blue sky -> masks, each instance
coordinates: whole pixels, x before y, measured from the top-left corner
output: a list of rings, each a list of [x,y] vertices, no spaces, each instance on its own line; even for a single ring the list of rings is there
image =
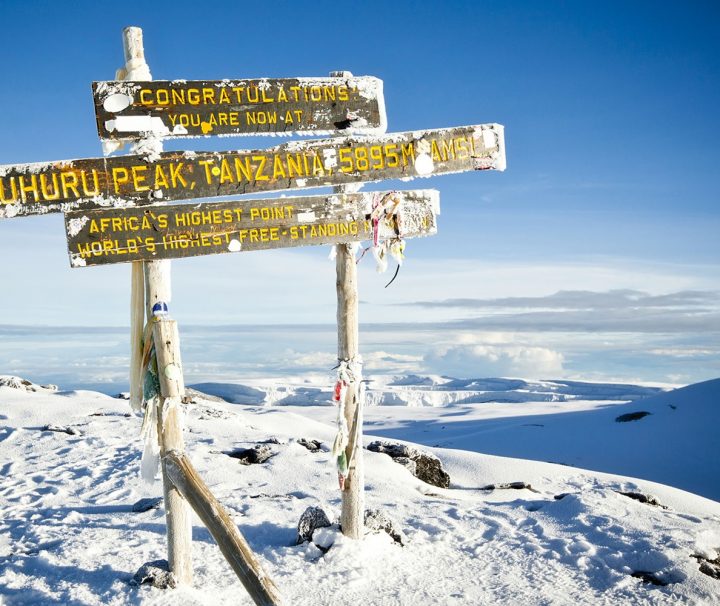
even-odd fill
[[[720,220],[717,170],[720,134],[720,5],[714,2],[262,2],[50,2],[5,0],[0,6],[3,87],[0,91],[0,165],[101,155],[95,128],[90,90],[92,80],[111,79],[122,62],[121,29],[128,24],[143,27],[147,60],[156,79],[321,76],[339,68],[383,79],[390,132],[499,121],[506,126],[507,172],[454,175],[401,185],[440,189],[442,209],[437,237],[409,241],[407,261],[394,285],[384,290],[388,276],[377,276],[368,258],[361,266],[361,319],[368,324],[406,322],[401,331],[368,329],[366,357],[381,351],[395,357],[377,369],[483,376],[488,374],[688,382],[720,375]],[[325,248],[182,260],[174,264],[174,316],[183,324],[331,324],[334,320],[334,272]],[[127,325],[128,267],[69,269],[61,217],[57,215],[0,221],[1,281],[0,325]],[[273,139],[227,138],[168,142],[167,149],[226,149],[276,144]],[[331,331],[321,339],[304,338],[287,347],[303,360],[332,351]],[[556,292],[578,291],[571,301]],[[400,187],[392,181],[367,188]]]

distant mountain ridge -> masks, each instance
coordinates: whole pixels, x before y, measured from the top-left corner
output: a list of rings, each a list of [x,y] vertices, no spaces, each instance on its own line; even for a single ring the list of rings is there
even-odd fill
[[[581,400],[633,401],[663,393],[667,388],[652,386],[644,386],[622,383],[599,383],[559,380],[535,381],[511,378],[485,378],[461,379],[436,375],[370,375],[366,382],[366,405],[371,406],[391,405],[440,407],[461,404],[487,403],[566,402]],[[257,405],[323,405],[331,403],[331,384],[309,386],[302,384],[257,380],[250,383],[205,382],[192,385],[198,391],[220,397],[231,403]]]

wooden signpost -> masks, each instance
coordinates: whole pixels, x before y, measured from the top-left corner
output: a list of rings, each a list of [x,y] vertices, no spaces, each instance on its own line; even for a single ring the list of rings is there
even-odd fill
[[[430,176],[477,170],[505,170],[505,152],[503,127],[494,123],[442,129],[388,134],[383,136],[343,137],[321,140],[297,141],[262,150],[217,152],[165,152],[153,157],[127,156],[40,163],[17,166],[0,166],[0,219],[52,212],[65,212],[79,208],[119,207],[262,192]]]
[[[321,196],[290,197],[271,200],[240,200],[208,204],[187,204],[121,209],[106,209],[66,213],[65,221],[70,259],[72,267],[144,260],[179,258],[203,255],[372,240],[376,231],[381,240],[429,235],[436,233],[436,216],[439,212],[439,193],[433,189],[420,191],[362,193]]]
[[[158,447],[162,456],[160,464],[165,515],[169,569],[179,584],[191,585],[193,577],[192,554],[192,525],[190,505],[170,479],[167,470],[166,457],[170,453],[184,450],[184,412],[180,404],[184,391],[184,380],[180,358],[179,336],[176,324],[165,317],[155,313],[155,306],[161,312],[171,300],[170,261],[155,261],[147,263],[133,263],[131,270],[131,314],[130,406],[144,413],[143,425],[156,419],[155,437],[151,431],[148,441],[158,440],[156,445],[146,443],[146,449]],[[131,80],[153,80],[145,58],[142,30],[133,26],[123,29],[123,50],[125,64],[117,73],[118,77]],[[157,370],[159,394],[146,396],[144,386],[147,371],[154,366]],[[162,143],[154,142],[153,149],[157,152],[162,151]],[[155,362],[151,354],[154,349]]]
[[[158,393],[147,397],[146,418],[156,420],[162,463],[170,569],[180,583],[192,583],[190,505],[202,519],[256,604],[279,605],[281,596],[233,522],[197,474],[184,452],[181,400],[184,390],[177,325],[166,317],[170,297],[169,258],[336,243],[338,347],[338,380],[334,390],[340,428],[334,447],[342,498],[342,532],[355,540],[363,537],[364,485],[362,462],[362,360],[359,352],[357,266],[353,243],[371,239],[377,253],[402,255],[402,239],[436,233],[440,194],[433,190],[357,193],[360,184],[388,179],[407,179],[468,171],[505,169],[504,127],[496,123],[387,134],[381,81],[371,77],[354,77],[348,72],[334,72],[327,78],[197,81],[153,81],[144,56],[141,29],[127,27],[123,32],[126,63],[116,81],[93,83],[98,133],[105,142],[145,139],[147,154],[0,166],[0,219],[63,212],[72,267],[133,261],[132,321],[137,336],[147,319],[144,349],[135,344],[133,358],[144,361],[131,377],[131,404],[142,401],[141,370],[158,378]],[[221,135],[254,135],[266,133],[353,134],[335,138],[292,142],[265,149],[216,152],[162,152],[158,138]],[[333,195],[170,205],[164,203],[333,185]]]
[[[141,82],[116,81],[92,83],[98,131],[101,140],[133,139],[147,134],[163,137],[187,137],[191,136],[311,133],[318,134],[383,133],[387,128],[381,80],[373,77],[311,78],[199,81],[184,80]]]

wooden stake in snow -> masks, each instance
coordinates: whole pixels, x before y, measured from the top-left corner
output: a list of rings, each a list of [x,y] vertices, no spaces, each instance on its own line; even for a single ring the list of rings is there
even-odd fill
[[[348,383],[343,393],[344,416],[348,431],[348,443],[344,450],[347,463],[347,476],[341,479],[342,504],[341,509],[341,527],[344,535],[353,539],[362,539],[364,532],[364,475],[362,433],[363,413],[360,395],[360,386],[362,363],[359,352],[357,266],[354,245],[345,243],[336,245],[336,283],[337,303],[338,363],[348,369]],[[342,185],[333,189],[337,193],[346,193],[361,188],[357,185]],[[351,77],[351,72],[331,72],[332,77]]]
[[[161,455],[171,450],[183,452],[184,447],[182,432],[182,412],[180,408],[180,399],[184,393],[184,384],[180,362],[179,341],[175,322],[158,321],[154,328],[153,335],[157,357],[161,391],[157,414]],[[153,318],[153,307],[158,303],[165,311],[171,299],[170,261],[153,261],[145,264],[133,263],[131,286],[131,354],[136,357],[131,359],[131,405],[140,407],[137,398],[142,398],[142,389],[138,337],[142,332],[141,321],[143,316],[141,291],[143,273],[145,278],[145,292],[146,316],[149,320]],[[169,480],[163,463],[162,469],[166,516],[169,567],[179,584],[191,585],[192,579],[190,507]],[[131,80],[152,80],[150,71],[145,59],[141,27],[128,27],[123,30],[123,40],[125,68],[118,73],[119,78]],[[149,142],[155,152],[161,151],[161,143]]]
[[[353,244],[337,244],[336,249],[336,277],[338,340],[338,361],[345,364],[350,370],[348,383],[344,395],[344,415],[349,435],[345,453],[347,464],[347,475],[342,484],[341,528],[344,535],[354,539],[362,539],[364,531],[363,521],[364,509],[364,471],[362,441],[363,405],[360,395],[360,386],[362,362],[359,355],[358,340],[358,297],[356,259]]]
[[[153,338],[155,346],[161,393],[157,413],[158,435],[159,436],[166,518],[169,568],[179,584],[191,584],[193,575],[191,551],[192,529],[189,505],[168,476],[164,455],[171,451],[183,453],[184,447],[181,399],[184,394],[184,383],[180,358],[179,341],[177,326],[174,321],[158,318],[153,328]]]
[[[227,511],[215,497],[197,473],[190,461],[181,451],[171,451],[163,455],[163,465],[171,481],[187,500],[213,536],[226,559],[256,604],[260,606],[276,606],[282,603],[281,595],[273,581],[264,571],[260,562],[230,517]]]

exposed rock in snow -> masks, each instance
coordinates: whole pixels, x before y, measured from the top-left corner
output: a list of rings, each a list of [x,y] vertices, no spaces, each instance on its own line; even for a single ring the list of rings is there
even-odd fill
[[[656,586],[660,586],[662,587],[666,586],[671,583],[663,579],[655,573],[647,571],[635,571],[631,573],[632,577],[641,579],[645,583]]]
[[[130,581],[130,585],[139,586],[145,584],[149,584],[157,588],[162,589],[175,588],[177,584],[175,576],[169,571],[168,561],[164,560],[156,560],[143,564]]]
[[[617,416],[615,420],[617,422],[627,422],[636,421],[641,419],[652,414],[652,413],[645,411],[639,411],[637,412],[628,413]]]
[[[659,507],[663,509],[667,509],[667,507],[658,502],[656,498],[652,496],[637,492],[627,491],[617,491],[622,495],[638,501],[643,503]]]
[[[0,377],[0,387],[8,387],[16,389],[21,389],[27,391],[37,391],[31,388],[35,386],[29,381],[16,376],[6,376],[4,377]]]
[[[325,511],[320,507],[308,507],[302,514],[298,523],[296,544],[301,544],[306,541],[313,540],[313,534],[317,529],[331,526],[331,523]]]
[[[186,403],[190,403],[194,404],[201,400],[212,402],[224,403],[226,400],[219,396],[208,394],[196,389],[186,386],[185,391],[185,396],[182,400]],[[129,393],[127,399],[129,399]]]
[[[134,503],[132,507],[132,511],[136,513],[141,513],[149,511],[155,509],[159,508],[163,501],[162,497],[155,497],[151,498],[143,498]]]
[[[32,392],[44,391],[57,392],[58,388],[57,385],[50,384],[46,385],[39,385],[35,384],[30,381],[17,376],[0,376],[0,387],[5,387]]]
[[[198,415],[199,420],[220,419],[232,419],[233,413],[215,407],[205,403],[201,405],[193,405],[193,412]]]
[[[311,452],[317,452],[321,450],[322,444],[319,440],[301,438],[297,440],[297,443],[309,450]]]
[[[393,540],[401,545],[405,545],[407,540],[401,528],[384,511],[377,509],[365,511],[364,521],[366,533],[373,533],[386,532]]]
[[[267,444],[259,444],[251,448],[245,449],[238,449],[227,453],[230,457],[238,459],[242,465],[260,464],[265,462],[275,454]]]
[[[695,554],[690,557],[697,559],[700,564],[699,571],[717,580],[720,580],[720,556],[716,557],[715,559],[711,560],[700,555]]]
[[[440,460],[433,454],[403,444],[380,441],[374,441],[367,446],[368,450],[386,454],[410,470],[420,480],[437,487],[446,488],[450,487],[450,476],[442,467]]]
[[[274,436],[273,436],[261,441],[260,444],[264,444],[281,445],[285,444],[285,442],[278,438]]]
[[[490,491],[506,489],[521,490],[529,490],[533,492],[537,492],[530,484],[520,481],[516,482],[494,484],[490,484],[483,487],[479,490],[486,490]],[[559,500],[567,495],[564,494],[553,497],[557,500]]]
[[[47,424],[40,429],[43,431],[47,431],[61,433],[65,433],[69,435],[81,435],[81,432],[77,429],[73,427],[60,425],[51,424]]]

